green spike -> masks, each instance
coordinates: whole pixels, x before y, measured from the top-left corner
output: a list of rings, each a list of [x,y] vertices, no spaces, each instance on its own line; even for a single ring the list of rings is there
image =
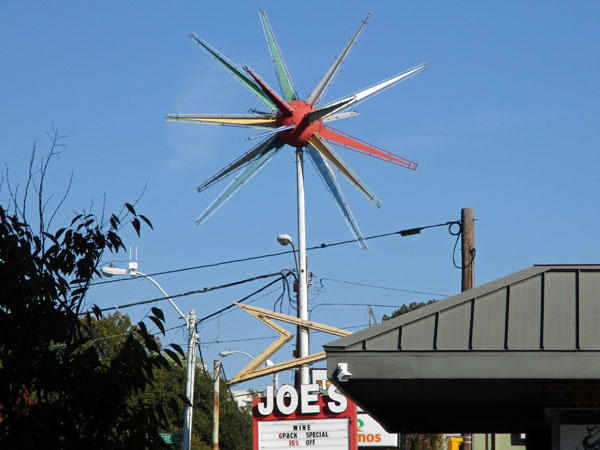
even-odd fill
[[[283,57],[276,40],[271,26],[265,11],[259,9],[259,13],[271,56],[274,64],[282,93],[286,101],[296,100],[298,97],[292,82],[291,77],[284,62]]]
[[[199,46],[203,49],[226,69],[261,101],[273,111],[277,111],[277,108],[274,103],[263,94],[262,91],[258,85],[244,75],[241,69],[234,64],[198,36],[193,33],[189,36]]]

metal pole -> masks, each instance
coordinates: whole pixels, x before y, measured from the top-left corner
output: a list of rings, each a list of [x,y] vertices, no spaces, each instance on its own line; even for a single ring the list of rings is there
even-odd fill
[[[298,217],[298,261],[299,267],[297,304],[298,314],[298,318],[308,320],[307,293],[307,271],[306,248],[305,209],[303,162],[303,151],[300,146],[296,150],[297,187]],[[309,331],[307,327],[298,326],[298,357],[308,356],[309,352]],[[303,365],[300,369],[300,384],[309,384],[309,369],[308,365]]]
[[[214,400],[213,421],[213,425],[212,446],[213,450],[219,450],[219,400],[220,382],[219,376],[220,364],[219,360],[214,360]]]
[[[183,313],[177,306],[170,297],[158,283],[154,279],[147,275],[137,270],[135,270],[132,274],[132,276],[139,275],[147,279],[153,283],[161,292],[167,299],[170,303],[176,310],[182,319],[187,320],[184,314]]]
[[[182,446],[182,450],[190,450],[191,446],[192,423],[193,417],[193,403],[194,391],[195,369],[195,358],[196,354],[195,347],[196,342],[195,321],[196,315],[194,310],[191,310],[187,320],[188,338],[187,372],[186,375],[186,388],[185,393],[186,397],[189,401],[190,405],[185,404],[184,413],[183,433]]]

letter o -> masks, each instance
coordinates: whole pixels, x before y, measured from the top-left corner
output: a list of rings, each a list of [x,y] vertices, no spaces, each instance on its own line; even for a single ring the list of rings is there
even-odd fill
[[[276,398],[277,409],[284,415],[289,415],[293,413],[297,408],[298,404],[298,394],[296,390],[293,386],[289,385],[282,385],[277,394],[277,400]],[[289,394],[290,403],[286,406],[284,397],[285,398],[285,394]]]

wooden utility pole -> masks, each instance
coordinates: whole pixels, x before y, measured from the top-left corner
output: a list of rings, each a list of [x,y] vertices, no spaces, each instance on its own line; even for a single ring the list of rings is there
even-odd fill
[[[462,258],[462,276],[461,291],[465,291],[474,287],[474,266],[475,260],[474,231],[474,216],[472,208],[463,208],[461,211],[461,236]]]
[[[462,274],[461,291],[465,291],[474,288],[474,272],[475,258],[474,233],[474,216],[472,208],[463,208],[461,211],[461,225],[462,269]],[[463,441],[461,446],[462,450],[472,450],[472,434],[465,432],[462,436]]]

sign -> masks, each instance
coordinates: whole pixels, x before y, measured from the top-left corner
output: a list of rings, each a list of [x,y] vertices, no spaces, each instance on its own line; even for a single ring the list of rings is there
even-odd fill
[[[319,387],[317,384],[301,385],[299,393],[292,385],[282,385],[275,395],[273,386],[268,386],[266,390],[266,395],[263,402],[257,403],[257,412],[263,416],[267,416],[273,413],[275,409],[282,415],[289,415],[299,409],[301,414],[318,414],[321,408],[318,402],[319,396]],[[330,385],[327,391],[329,399],[326,406],[331,413],[340,413],[346,410],[348,402],[345,396],[340,393],[334,385]]]
[[[259,422],[258,427],[258,449],[264,449],[314,448],[317,449],[349,449],[349,433],[348,418],[342,419],[298,420],[269,421]]]
[[[356,450],[357,423],[356,416],[356,405],[340,393],[332,384],[326,392],[320,392],[317,384],[301,385],[300,391],[289,385],[284,385],[275,393],[272,386],[268,387],[264,398],[256,398],[253,402],[253,438],[254,450],[279,450],[295,448],[313,448],[323,450]]]
[[[591,424],[587,425],[560,425],[560,448],[564,450],[590,450],[597,449],[600,445],[600,425],[595,425]]]
[[[357,439],[359,447],[398,447],[398,435],[389,433],[374,419],[366,413],[361,413],[359,412],[357,416],[358,425],[357,426]]]
[[[160,435],[164,442],[168,444],[172,444],[181,443],[183,439],[181,434],[164,433],[160,433]]]

